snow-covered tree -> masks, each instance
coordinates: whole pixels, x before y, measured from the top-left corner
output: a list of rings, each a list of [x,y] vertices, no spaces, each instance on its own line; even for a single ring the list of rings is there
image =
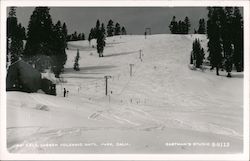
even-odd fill
[[[18,60],[19,60],[23,53],[23,41],[25,38],[25,28],[19,23],[18,25],[18,21],[16,15],[16,9],[15,7],[11,7],[8,15],[7,22],[7,52],[6,56],[7,66]]]

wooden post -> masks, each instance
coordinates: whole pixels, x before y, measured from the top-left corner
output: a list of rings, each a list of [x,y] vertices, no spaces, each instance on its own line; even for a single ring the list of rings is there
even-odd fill
[[[133,64],[129,64],[130,66],[130,77],[132,77],[132,67],[135,65]]]
[[[139,50],[139,58],[142,62],[142,50]]]
[[[105,84],[106,88],[105,89],[105,94],[107,97],[108,91],[108,78],[111,78],[111,76],[104,76],[105,80]]]

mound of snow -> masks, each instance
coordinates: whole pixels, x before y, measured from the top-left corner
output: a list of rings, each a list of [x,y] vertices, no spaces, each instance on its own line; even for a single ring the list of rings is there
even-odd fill
[[[45,71],[41,73],[41,78],[43,79],[47,79],[51,81],[55,84],[60,82],[61,81],[57,78],[56,78],[54,73],[52,72],[50,71],[52,70],[45,70]]]

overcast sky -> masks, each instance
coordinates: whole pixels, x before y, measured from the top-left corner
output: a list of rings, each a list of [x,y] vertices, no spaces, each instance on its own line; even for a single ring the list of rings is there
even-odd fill
[[[170,33],[168,26],[173,16],[176,16],[176,20],[184,20],[185,16],[189,16],[191,23],[191,31],[193,34],[193,29],[198,27],[198,22],[200,18],[207,18],[207,9],[204,7],[112,7],[51,7],[50,12],[52,19],[54,23],[59,20],[66,23],[68,28],[69,33],[73,33],[75,31],[80,32],[84,32],[85,34],[89,34],[90,29],[95,26],[96,20],[98,19],[106,25],[109,19],[112,19],[115,23],[119,22],[121,26],[125,26],[128,34],[143,34],[147,27],[151,28],[152,34],[165,33]],[[16,9],[18,21],[22,23],[23,26],[27,27],[29,20],[34,8],[30,7],[19,7]]]

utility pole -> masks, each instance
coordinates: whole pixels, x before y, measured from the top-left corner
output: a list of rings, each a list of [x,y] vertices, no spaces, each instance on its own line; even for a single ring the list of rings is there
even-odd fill
[[[139,53],[139,58],[142,62],[142,50],[140,48]]]
[[[135,65],[133,64],[129,64],[130,66],[130,77],[132,77],[132,67]]]
[[[105,80],[105,86],[106,84],[105,92],[106,97],[108,93],[108,79],[112,77],[110,76],[104,76]]]

